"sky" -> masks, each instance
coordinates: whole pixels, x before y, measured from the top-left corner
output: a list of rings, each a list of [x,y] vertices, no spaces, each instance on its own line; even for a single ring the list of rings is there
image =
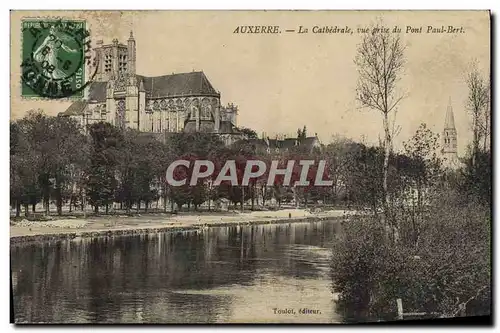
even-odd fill
[[[343,136],[368,143],[376,143],[383,134],[381,113],[361,107],[355,99],[358,75],[354,60],[360,39],[357,28],[366,27],[378,20],[391,29],[398,25],[402,30],[401,38],[404,44],[406,64],[397,90],[407,96],[399,105],[395,124],[401,128],[395,139],[395,148],[401,147],[401,143],[411,137],[422,122],[437,133],[442,132],[448,103],[451,98],[458,135],[459,156],[464,153],[467,144],[471,141],[470,120],[465,108],[467,95],[466,74],[472,61],[476,62],[482,74],[489,78],[490,66],[490,28],[489,13],[484,11],[231,11],[137,11],[21,12],[11,12],[11,119],[23,117],[29,109],[39,108],[49,115],[56,115],[68,107],[71,102],[21,98],[20,93],[20,28],[22,18],[50,16],[85,19],[90,27],[92,42],[102,39],[106,45],[115,37],[125,44],[132,29],[137,45],[137,74],[151,76],[203,70],[215,88],[220,91],[222,104],[233,103],[239,106],[238,126],[248,127],[272,137],[279,133],[295,135],[298,128],[307,127],[309,136],[316,133],[323,142],[329,142],[333,136]],[[247,25],[279,26],[281,34],[233,34],[237,27]],[[313,26],[351,27],[353,34],[312,34]],[[463,33],[425,33],[428,26],[439,27],[463,27]],[[423,27],[423,33],[405,33],[408,26],[415,28]],[[300,25],[310,30],[308,34],[297,34]],[[286,29],[296,29],[294,33],[285,32]]]

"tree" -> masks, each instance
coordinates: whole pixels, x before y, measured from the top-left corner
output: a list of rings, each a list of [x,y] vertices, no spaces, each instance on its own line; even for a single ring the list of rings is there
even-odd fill
[[[133,129],[128,129],[123,132],[124,141],[120,148],[117,167],[119,172],[116,200],[124,204],[128,213],[134,203],[138,204],[136,209],[140,209],[141,202],[145,201],[146,212],[151,201],[159,199],[158,195],[160,187],[164,184],[164,175],[167,167],[170,161],[170,155],[164,144],[146,133],[142,133]],[[161,193],[164,195],[165,187]]]
[[[364,34],[358,48],[355,60],[359,75],[359,79],[357,85],[357,99],[363,106],[380,112],[383,116],[384,138],[384,161],[382,170],[383,176],[383,203],[384,213],[386,221],[389,217],[388,187],[387,183],[389,162],[389,158],[392,146],[392,134],[393,128],[390,127],[389,115],[392,111],[395,117],[396,109],[403,96],[399,94],[396,89],[396,85],[401,76],[405,60],[404,55],[404,47],[401,41],[399,34],[383,32],[379,27],[375,27],[369,32]]]
[[[490,122],[489,95],[490,87],[488,82],[481,75],[477,67],[477,63],[472,62],[470,71],[467,75],[466,81],[469,91],[467,98],[466,105],[467,109],[472,117],[473,140],[472,145],[472,165],[475,166],[480,144],[481,137],[484,137],[484,145],[486,148],[487,139],[489,135]]]
[[[40,194],[40,190],[38,182],[38,174],[36,152],[31,147],[31,143],[28,138],[30,128],[26,126],[26,122],[20,120],[10,124],[10,196],[11,204],[16,210],[16,217],[20,216],[21,205],[25,206],[25,215],[28,216],[28,204],[33,206],[41,199]]]
[[[85,136],[81,133],[80,128],[75,121],[67,117],[51,117],[50,131],[51,135],[48,139],[51,143],[52,148],[51,153],[52,175],[55,181],[55,186],[54,191],[58,215],[62,215],[62,203],[71,195],[72,185],[79,180],[80,173],[77,171],[82,169],[87,165],[88,151],[88,147]]]
[[[422,123],[412,138],[404,144],[406,156],[406,165],[399,170],[399,176],[394,177],[406,182],[408,186],[403,186],[403,192],[399,195],[407,200],[409,193],[412,205],[411,217],[413,233],[413,240],[417,245],[420,233],[419,228],[419,222],[422,218],[424,203],[428,202],[432,194],[431,189],[436,189],[439,183],[441,162],[437,154],[439,147],[439,135],[435,134],[427,127],[425,123]],[[406,209],[404,203],[400,209]],[[416,191],[416,198],[412,195]],[[400,167],[402,163],[398,163]]]
[[[37,202],[43,198],[46,214],[48,214],[50,201],[55,197],[58,215],[62,215],[62,203],[71,196],[74,183],[78,181],[81,174],[74,171],[83,169],[87,161],[87,142],[77,123],[67,117],[47,117],[41,110],[29,111],[27,116],[11,124],[11,173],[14,186],[12,195],[18,203],[24,204],[27,213],[27,205],[31,203],[33,212]]]
[[[346,182],[348,177],[347,170],[348,165],[351,161],[350,157],[353,155],[351,153],[358,145],[351,140],[341,137],[334,137],[331,143],[328,144],[324,149],[324,158],[326,159],[328,168],[328,177],[333,181],[331,197],[334,204],[339,197],[339,194],[342,188],[346,189]]]
[[[252,129],[244,127],[239,127],[238,130],[244,135],[246,139],[258,139],[258,136],[256,132]]]
[[[492,177],[492,159],[490,151],[483,151],[479,150],[475,158],[475,162],[474,166],[472,156],[468,156],[465,160],[465,166],[459,175],[459,182],[458,186],[461,192],[465,194],[467,198],[476,199],[489,206],[491,203],[492,183],[491,185]]]
[[[108,205],[112,203],[115,196],[115,192],[117,185],[116,175],[121,145],[123,141],[123,134],[121,130],[108,123],[100,122],[89,125],[89,132],[92,140],[90,158],[90,165],[87,174],[87,192],[90,202],[94,207],[95,212],[99,213],[99,207],[104,205],[108,210]]]

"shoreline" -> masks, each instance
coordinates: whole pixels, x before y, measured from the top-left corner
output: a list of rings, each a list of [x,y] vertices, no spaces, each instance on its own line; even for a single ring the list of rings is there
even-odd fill
[[[31,227],[11,225],[10,230],[10,245],[16,245],[31,242],[44,242],[70,240],[77,238],[84,238],[154,234],[164,232],[179,232],[195,230],[201,230],[205,228],[230,226],[295,223],[306,222],[315,222],[341,219],[346,211],[329,211],[317,214],[289,217],[285,210],[286,216],[257,216],[250,214],[239,214],[249,216],[230,216],[229,220],[223,221],[228,215],[191,215],[166,218],[162,216],[155,222],[153,216],[142,216],[135,218],[116,217],[112,218],[102,218],[91,220],[79,220],[90,227],[74,228],[33,227],[34,231]],[[109,224],[104,222],[112,220]],[[72,222],[77,220],[69,220]]]

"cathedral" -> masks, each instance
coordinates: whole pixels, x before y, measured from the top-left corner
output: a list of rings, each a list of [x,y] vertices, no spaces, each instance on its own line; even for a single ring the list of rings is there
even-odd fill
[[[136,74],[136,43],[132,31],[126,45],[122,44],[115,38],[111,44],[104,45],[102,41],[98,41],[95,51],[98,62],[98,67],[93,82],[87,87],[83,100],[76,101],[63,112],[59,116],[68,116],[76,120],[83,126],[102,121],[107,122],[122,128],[130,128],[145,132],[161,133],[168,132],[204,132],[221,134],[225,141],[236,141],[241,135],[236,126],[238,108],[232,104],[222,106],[220,100],[220,93],[215,89],[202,71],[172,74],[150,77]]]
[[[451,104],[451,98],[450,98],[447,109],[445,120],[444,128],[442,134],[442,155],[444,162],[444,166],[448,168],[456,169],[460,166],[460,162],[458,157],[457,148],[457,133],[455,125],[453,110]]]

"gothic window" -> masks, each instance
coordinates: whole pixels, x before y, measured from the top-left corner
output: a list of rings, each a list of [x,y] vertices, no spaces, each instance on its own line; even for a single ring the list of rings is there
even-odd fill
[[[117,104],[117,110],[119,111],[123,111],[121,112],[125,111],[125,101],[123,100],[119,100]]]
[[[198,115],[199,107],[199,103],[197,99],[193,99],[190,104],[187,108],[188,112],[188,117],[190,120],[194,120],[197,119]],[[189,103],[188,101],[187,104]]]
[[[213,99],[212,100],[211,105],[211,109],[213,113],[214,118],[215,116],[215,111],[219,109],[219,103],[217,99],[215,98]],[[220,114],[219,117],[220,119]]]
[[[125,120],[125,101],[123,100],[118,100],[116,106],[116,123],[118,127],[124,128]]]
[[[212,109],[208,99],[204,99],[202,102],[200,117],[201,120],[210,120],[211,118]]]
[[[198,108],[193,103],[189,109],[189,119],[192,120],[198,119],[197,118],[197,112]]]
[[[127,70],[127,66],[126,55],[122,54],[123,55],[119,55],[119,72],[122,73],[126,72]]]
[[[112,66],[112,57],[108,50],[108,52],[105,54],[104,61],[104,70],[106,73],[111,72]]]

